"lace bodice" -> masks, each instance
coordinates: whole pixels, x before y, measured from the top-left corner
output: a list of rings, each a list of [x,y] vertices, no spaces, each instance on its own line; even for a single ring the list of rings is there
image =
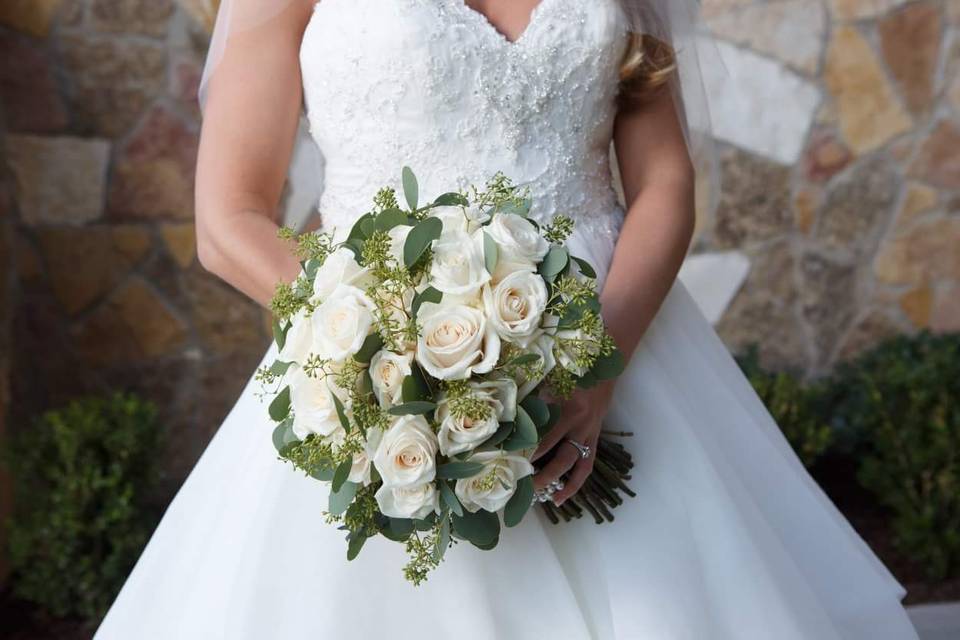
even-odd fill
[[[318,206],[326,228],[347,226],[369,208],[372,196],[381,185],[398,185],[401,167],[408,164],[419,177],[422,202],[454,188],[479,185],[499,169],[519,183],[529,183],[536,216],[546,220],[558,212],[573,216],[583,232],[616,234],[623,216],[613,188],[608,156],[614,118],[619,66],[626,44],[626,20],[617,0],[542,0],[524,33],[512,43],[481,14],[460,0],[320,0],[304,34],[300,55],[308,122],[324,160],[324,189]]]

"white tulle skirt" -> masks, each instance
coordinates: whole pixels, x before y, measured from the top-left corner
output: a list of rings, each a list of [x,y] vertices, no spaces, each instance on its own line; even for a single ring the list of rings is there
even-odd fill
[[[746,640],[909,640],[917,637],[900,603],[903,590],[806,473],[752,388],[679,281],[674,287],[619,382],[608,424],[637,433],[626,441],[637,461],[632,486],[639,495],[616,510],[616,522],[599,526],[590,519],[554,526],[538,513],[502,535],[500,545],[490,553],[459,543],[425,585],[415,589],[402,578],[403,546],[381,539],[369,540],[357,560],[348,562],[342,533],[324,522],[327,488],[278,461],[270,438],[272,426],[251,382],[176,497],[95,637],[99,640],[253,640],[380,639],[539,640],[543,639]],[[575,241],[574,252],[601,266],[610,263],[612,241]]]

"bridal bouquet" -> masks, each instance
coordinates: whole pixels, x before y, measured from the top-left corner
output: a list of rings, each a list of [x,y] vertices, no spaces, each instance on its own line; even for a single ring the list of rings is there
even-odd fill
[[[272,437],[281,457],[316,479],[330,483],[328,518],[347,532],[348,558],[354,559],[367,539],[378,534],[405,544],[410,560],[404,571],[408,580],[419,585],[456,541],[467,541],[485,550],[497,545],[502,525],[515,527],[535,501],[531,456],[542,436],[560,418],[559,406],[545,401],[540,393],[563,399],[576,388],[619,375],[623,362],[601,320],[593,267],[569,253],[564,243],[574,227],[571,219],[559,216],[543,227],[528,217],[531,200],[500,173],[479,190],[445,193],[429,204],[419,204],[417,179],[409,168],[402,169],[404,209],[392,188],[377,193],[372,210],[361,216],[344,239],[323,233],[281,234],[292,240],[303,271],[294,283],[279,285],[273,303],[278,360],[257,374],[270,393],[269,415],[277,424]],[[623,446],[601,443],[596,469],[581,504],[600,522],[620,500],[616,493],[631,464]],[[583,508],[570,500],[567,506],[544,505],[553,521],[579,516]]]

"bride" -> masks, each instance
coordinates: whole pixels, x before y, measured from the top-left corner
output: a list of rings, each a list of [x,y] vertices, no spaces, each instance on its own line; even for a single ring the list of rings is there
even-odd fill
[[[618,382],[575,394],[542,450],[537,487],[566,478],[554,501],[570,499],[593,465],[567,441],[595,445],[602,422],[637,434],[627,440],[637,464],[631,484],[638,495],[618,509],[612,525],[580,521],[555,526],[532,513],[490,553],[461,544],[421,588],[410,587],[402,578],[403,546],[372,538],[356,561],[347,563],[341,533],[324,522],[325,486],[275,459],[269,417],[251,381],[172,504],[96,635],[99,640],[387,638],[723,640],[904,640],[917,638],[900,603],[902,589],[808,476],[736,365],[675,276],[690,242],[693,223],[693,180],[686,124],[692,100],[678,92],[676,8],[693,0],[314,0],[234,0],[222,6],[208,68],[196,194],[200,258],[206,267],[260,303],[268,303],[278,282],[294,280],[301,268],[277,233],[276,215],[304,104],[312,138],[323,156],[319,212],[326,230],[347,228],[382,184],[397,183],[403,164],[416,170],[425,199],[455,185],[480,184],[497,170],[530,187],[539,215],[571,214],[577,222],[573,251],[599,267],[605,323],[623,351],[633,356]],[[611,139],[616,147],[627,209],[618,206],[607,158]]]

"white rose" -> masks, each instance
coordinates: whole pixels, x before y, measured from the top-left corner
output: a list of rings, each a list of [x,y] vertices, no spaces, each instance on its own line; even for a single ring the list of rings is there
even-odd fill
[[[389,487],[384,485],[376,492],[375,497],[381,512],[388,517],[422,519],[434,512],[439,510],[439,495],[431,481],[423,484],[406,487]]]
[[[507,276],[493,287],[485,286],[483,294],[485,312],[491,324],[501,338],[524,347],[528,346],[539,332],[543,315],[548,301],[548,292],[542,277],[533,272],[517,271]]]
[[[333,436],[341,426],[333,397],[334,393],[324,375],[320,374],[315,377],[310,377],[301,368],[297,367],[292,370],[290,385],[290,399],[294,414],[292,428],[295,435],[301,440],[305,439],[310,433],[326,437]]]
[[[375,306],[362,290],[349,285],[340,284],[333,290],[328,298],[321,303],[312,316],[314,351],[319,357],[336,361],[341,361],[351,357],[358,352],[373,327]]]
[[[499,260],[492,279],[497,283],[511,273],[518,271],[535,271],[538,263],[543,260],[549,250],[549,244],[528,219],[516,214],[501,213],[494,216],[485,230],[497,243],[499,250]]]
[[[291,318],[291,325],[287,332],[283,349],[279,350],[278,359],[284,362],[295,362],[301,364],[305,362],[309,355],[313,346],[313,331],[311,321],[304,310],[301,310]]]
[[[556,365],[556,359],[554,355],[554,349],[555,341],[550,335],[542,334],[527,347],[527,351],[540,356],[538,375],[532,378],[521,380],[518,392],[518,398],[521,400],[534,390]]]
[[[478,452],[470,457],[468,461],[484,463],[484,467],[478,474],[470,478],[460,479],[456,481],[455,492],[464,508],[471,512],[475,512],[481,509],[492,512],[497,512],[505,506],[514,493],[519,480],[534,473],[533,465],[524,457],[499,451]]]
[[[443,380],[465,379],[475,374],[487,373],[495,366],[500,353],[500,339],[485,317],[482,311],[466,305],[448,305],[425,302],[421,305],[418,316],[422,327],[418,341],[416,359],[433,377]]]
[[[403,255],[404,247],[407,237],[412,229],[411,226],[401,224],[391,228],[388,232],[388,236],[390,240],[389,255],[400,264],[403,264]]]
[[[413,354],[397,354],[387,350],[381,350],[375,354],[371,360],[369,370],[372,382],[373,389],[382,407],[389,407],[400,403],[403,379],[411,373],[411,365],[413,358]]]
[[[441,453],[450,456],[473,449],[498,431],[500,420],[508,421],[515,419],[516,407],[516,385],[512,380],[503,379],[481,383],[470,383],[471,397],[487,405],[491,410],[486,418],[477,420],[452,414],[448,398],[442,398],[437,407],[436,417],[440,425],[437,436]]]
[[[489,215],[484,213],[477,209],[471,207],[451,206],[441,206],[433,208],[430,215],[439,219],[443,224],[443,233],[463,232],[472,233],[489,219]]]
[[[349,481],[366,486],[370,484],[371,480],[372,459],[383,434],[382,430],[377,428],[368,429],[364,450],[356,453],[353,457],[353,463],[348,478]]]
[[[433,243],[433,256],[430,269],[430,284],[440,292],[463,296],[475,296],[484,284],[490,280],[490,275],[486,269],[485,264],[482,233],[475,233],[472,237],[464,232],[459,231],[443,235]]]
[[[565,343],[565,341],[585,341],[590,338],[580,329],[559,330],[554,337],[559,348],[556,349],[556,360],[561,366],[577,376],[582,376],[587,372],[586,368],[576,363],[573,351]]]
[[[340,284],[352,285],[362,289],[371,283],[372,277],[367,268],[362,267],[357,263],[353,251],[345,247],[339,247],[328,256],[316,272],[313,285],[313,302],[320,302],[327,299]]]
[[[381,439],[374,455],[374,464],[381,476],[385,486],[396,487],[407,487],[432,481],[436,472],[435,458],[438,447],[437,439],[427,422],[422,416],[407,415],[400,418],[388,429]]]

